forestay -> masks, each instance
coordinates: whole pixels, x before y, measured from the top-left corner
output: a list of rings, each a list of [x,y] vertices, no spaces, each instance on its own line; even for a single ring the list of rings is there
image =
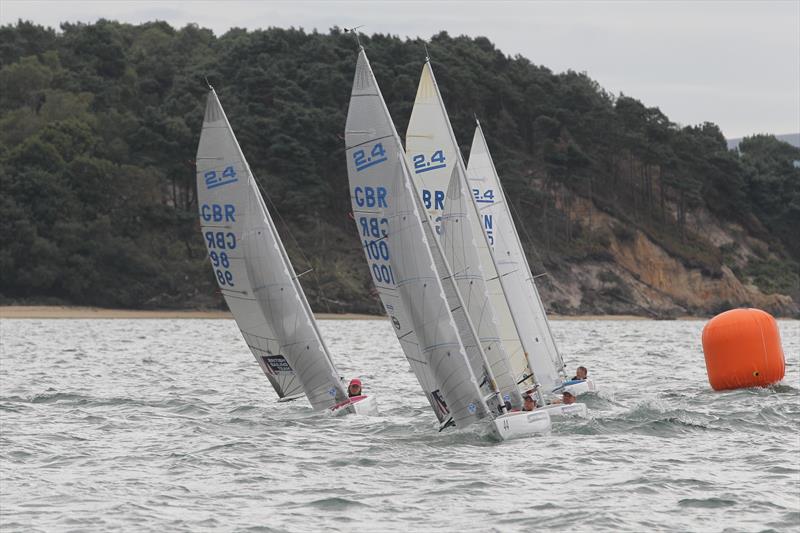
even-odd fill
[[[459,425],[467,425],[486,416],[488,409],[471,370],[430,251],[405,162],[401,144],[363,49],[358,56],[345,132],[347,162],[353,212],[373,280],[405,355],[440,421],[450,416]]]
[[[521,402],[516,383],[531,376],[527,359],[492,258],[488,240],[483,234],[483,226],[474,201],[468,195],[465,201],[461,195],[469,191],[465,168],[430,64],[427,60],[423,68],[406,136],[407,156],[414,180],[428,214],[442,240],[447,258],[453,269],[470,316],[476,328],[500,391],[517,408]],[[461,199],[453,212],[447,213],[450,193]],[[443,232],[446,216],[451,222],[451,231]]]
[[[281,398],[289,398],[305,393],[314,409],[322,410],[346,399],[347,395],[319,333],[309,306],[249,168],[215,92],[212,88],[208,96],[204,121],[197,154],[197,183],[201,228],[218,285],[246,342],[262,369]]]
[[[469,158],[468,173],[470,187],[480,200],[480,211],[487,223],[484,230],[493,236],[494,257],[505,287],[511,309],[518,323],[526,325],[528,334],[534,343],[529,351],[534,374],[542,385],[550,390],[561,385],[565,377],[563,360],[558,352],[543,305],[511,215],[504,193],[479,123],[475,131]]]

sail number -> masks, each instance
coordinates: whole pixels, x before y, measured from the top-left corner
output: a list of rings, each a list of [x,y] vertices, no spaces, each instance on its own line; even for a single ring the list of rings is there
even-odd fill
[[[492,189],[487,189],[482,193],[480,189],[474,188],[476,189],[472,189],[473,195],[477,203],[494,203],[494,193]],[[483,227],[490,245],[494,246],[493,225],[493,215],[489,214],[483,214]]]
[[[416,154],[411,157],[414,164],[414,170],[415,174],[418,174],[446,167],[446,159],[442,150],[436,150],[429,158],[424,154]]]
[[[354,189],[353,199],[358,207],[369,207],[388,208],[386,197],[388,193],[387,189],[385,187],[357,186]]]
[[[444,204],[445,195],[444,191],[437,190],[431,191],[426,189],[422,189],[421,191],[423,203],[426,209],[440,210],[444,210],[443,202]]]
[[[211,170],[204,173],[204,178],[207,190],[233,183],[237,181],[237,175],[233,166],[226,166],[220,173],[216,170]]]
[[[203,204],[200,208],[200,215],[204,222],[235,222],[235,206],[231,204],[226,204],[222,205],[218,204]]]
[[[379,164],[388,160],[382,143],[377,143],[370,149],[360,149],[353,152],[352,156],[356,171],[358,172]],[[368,151],[370,155],[366,155]]]
[[[237,248],[237,242],[235,233],[228,231],[204,231],[205,243],[209,251],[209,256],[218,282],[221,288],[234,286],[234,276],[230,270],[231,262],[228,252]],[[235,206],[230,204],[202,204],[201,209],[201,219],[206,222],[235,222]]]
[[[363,240],[363,244],[369,265],[376,283],[383,284],[395,285],[395,281],[390,262],[391,255],[387,239],[389,221],[385,218],[362,216],[358,218],[359,231]]]
[[[444,203],[445,195],[444,191],[438,190],[433,191],[426,189],[421,189],[421,194],[423,203],[426,209],[442,211],[444,208]],[[441,235],[441,221],[442,217],[431,214],[431,217],[434,223],[434,228],[438,236]]]
[[[480,189],[472,189],[473,195],[477,203],[494,203],[494,193],[492,189],[488,189],[481,193]]]

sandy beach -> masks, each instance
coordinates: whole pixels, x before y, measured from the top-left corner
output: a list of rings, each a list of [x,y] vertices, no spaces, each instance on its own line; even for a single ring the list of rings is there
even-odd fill
[[[113,309],[90,307],[56,306],[0,306],[0,319],[99,319],[233,319],[231,312],[218,310],[147,310]],[[378,319],[382,317],[368,315],[347,313],[343,314],[319,313],[315,315],[317,319],[363,320]]]
[[[231,313],[227,311],[215,310],[140,310],[71,306],[0,306],[0,319],[233,319]],[[547,316],[552,320],[651,320],[647,317],[628,315],[581,315],[569,316],[552,314]],[[316,313],[316,318],[320,320],[369,320],[382,319],[382,315],[370,315],[350,313],[337,314],[333,313]],[[690,319],[695,317],[685,317]]]

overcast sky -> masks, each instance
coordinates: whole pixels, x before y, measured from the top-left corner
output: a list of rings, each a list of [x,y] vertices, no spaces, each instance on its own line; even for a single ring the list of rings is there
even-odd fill
[[[650,106],[658,106],[674,121],[685,125],[711,121],[718,124],[728,138],[763,132],[776,134],[800,132],[800,0],[775,1],[553,2],[376,2],[161,1],[72,1],[68,2],[1,0],[0,19],[4,25],[21,18],[57,28],[62,21],[92,22],[101,18],[137,23],[159,19],[180,27],[191,22],[210,28],[218,35],[233,27],[257,28],[294,26],[326,32],[332,26],[364,25],[363,32],[427,38],[444,29],[452,35],[486,36],[505,53],[522,55],[557,72],[569,69],[586,72],[609,91],[634,96]]]

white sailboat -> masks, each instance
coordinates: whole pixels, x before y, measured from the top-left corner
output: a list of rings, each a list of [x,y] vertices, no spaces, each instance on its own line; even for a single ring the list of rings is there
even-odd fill
[[[279,397],[279,401],[287,401],[305,395],[315,410],[328,410],[335,413],[375,414],[377,410],[374,398],[369,396],[349,397],[321,335],[296,275],[252,174],[214,90],[210,87],[196,160],[198,201],[201,229],[218,285],[248,346]]]
[[[576,395],[596,389],[592,380],[567,381],[564,362],[557,348],[542,301],[512,218],[506,198],[479,122],[478,121],[471,148],[467,172],[471,189],[481,203],[481,212],[484,217],[484,231],[494,237],[494,250],[499,271],[508,289],[510,307],[515,316],[528,327],[538,346],[531,354],[532,367],[541,384],[547,387],[548,392],[559,393],[568,390]]]
[[[503,254],[509,236],[492,230],[492,214],[484,211],[484,205],[494,203],[491,191],[476,189],[467,179],[467,172],[428,58],[424,65],[406,137],[407,154],[417,187],[432,221],[441,220],[441,236],[443,243],[453,239],[452,232],[447,230],[452,210],[459,211],[463,222],[458,228],[456,240],[468,249],[464,255],[464,278],[468,279],[472,291],[480,290],[485,297],[475,303],[470,312],[490,319],[485,321],[486,331],[499,337],[500,344],[510,359],[512,372],[503,384],[506,391],[510,387],[519,396],[516,385],[521,385],[524,390],[534,389],[540,406],[544,407],[551,390],[564,383],[548,356],[548,348],[531,313],[517,313],[514,304],[523,300],[509,276],[520,275],[518,269],[509,269]],[[585,407],[568,409],[554,406],[549,408],[553,415],[585,413]],[[467,199],[453,194],[454,188],[471,191]],[[506,354],[496,351],[495,356],[504,358]],[[457,204],[452,204],[451,198],[458,198]]]
[[[501,439],[549,432],[550,421],[548,413],[524,413],[525,416],[499,415],[497,392],[488,363],[480,371],[487,379],[477,378],[470,361],[484,356],[452,275],[427,219],[420,216],[420,200],[411,181],[402,145],[362,47],[358,56],[345,133],[348,171],[354,217],[375,285],[406,357],[443,428],[451,418],[460,427],[488,419],[491,431]]]
[[[486,353],[495,372],[498,387],[514,408],[520,408],[522,400],[516,384],[531,379],[524,350],[505,299],[505,295],[493,263],[489,246],[483,232],[467,183],[465,170],[429,61],[425,61],[406,135],[406,151],[414,182],[421,197],[426,213],[433,224],[451,265]]]

